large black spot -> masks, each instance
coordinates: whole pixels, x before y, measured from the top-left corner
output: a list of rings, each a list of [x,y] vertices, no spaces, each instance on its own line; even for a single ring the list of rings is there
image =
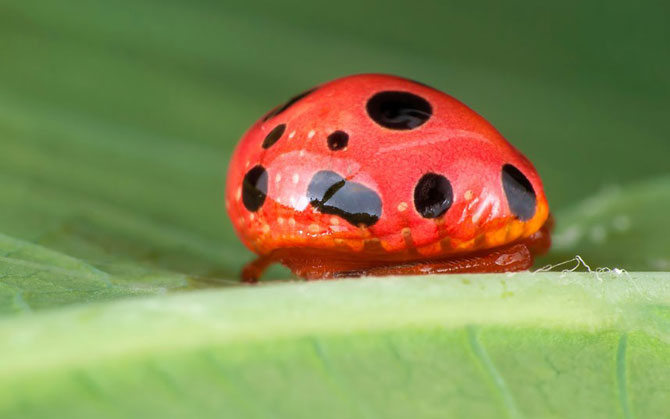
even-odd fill
[[[357,226],[361,224],[368,226],[375,224],[381,216],[381,199],[375,191],[359,183],[348,181],[333,171],[324,170],[315,174],[310,183],[307,190],[307,197],[312,205],[322,213],[340,216],[352,224]]]
[[[346,132],[338,130],[330,134],[327,138],[327,142],[329,149],[335,151],[340,150],[346,147],[348,143],[349,136]]]
[[[281,124],[277,126],[267,134],[261,146],[265,149],[269,148],[279,140],[283,134],[286,128],[286,124]]]
[[[502,171],[502,183],[508,202],[511,211],[519,220],[524,221],[530,220],[534,216],[536,209],[536,197],[535,192],[530,182],[526,176],[514,166],[509,164],[504,164]]]
[[[273,109],[269,112],[263,117],[263,121],[266,121],[280,114],[285,111],[291,106],[308,95],[315,91],[318,88],[313,88],[295,96],[290,99],[285,103]]]
[[[376,94],[369,99],[366,106],[367,111],[369,115],[375,122],[384,127],[397,130],[407,130],[415,128],[426,122],[432,116],[432,107],[426,100],[419,96],[408,92],[394,91],[384,91]]]
[[[453,202],[453,192],[452,187],[448,179],[441,175],[433,173],[428,173],[423,175],[416,185],[414,191],[414,203],[415,207],[422,217],[427,218],[436,218],[444,214],[451,206]]]
[[[257,165],[247,172],[243,179],[242,192],[242,198],[244,206],[250,211],[255,212],[262,206],[266,198],[267,193],[268,179],[267,171],[261,165]]]

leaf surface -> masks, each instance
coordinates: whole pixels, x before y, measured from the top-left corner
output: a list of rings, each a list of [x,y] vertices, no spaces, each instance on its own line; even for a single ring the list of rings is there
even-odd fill
[[[0,322],[0,405],[2,417],[109,417],[241,417],[313,417],[315,411],[324,417],[432,417],[436,416],[545,417],[651,417],[663,414],[668,402],[670,340],[670,275],[663,273],[604,274],[572,273],[511,274],[377,279],[285,284],[196,292],[94,304],[6,319]]]

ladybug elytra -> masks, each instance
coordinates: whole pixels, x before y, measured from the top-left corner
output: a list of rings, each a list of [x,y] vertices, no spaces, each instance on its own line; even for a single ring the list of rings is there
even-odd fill
[[[255,282],[270,263],[278,262],[287,265],[297,275],[308,279],[376,275],[469,272],[502,272],[529,269],[535,255],[546,251],[550,244],[551,217],[541,181],[531,162],[503,138],[493,126],[468,107],[445,93],[413,81],[389,75],[365,74],[333,80],[301,94],[269,112],[249,129],[235,149],[227,176],[226,205],[235,229],[244,244],[259,256],[243,270],[243,280]]]

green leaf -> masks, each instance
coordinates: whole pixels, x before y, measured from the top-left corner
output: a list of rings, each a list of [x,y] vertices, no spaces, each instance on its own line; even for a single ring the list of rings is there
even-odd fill
[[[118,274],[112,275],[79,260],[54,251],[0,234],[0,314],[19,312],[29,312],[36,309],[51,308],[73,303],[79,303],[112,299],[121,297],[164,292],[168,289],[184,288],[190,285],[187,276],[167,273],[149,272],[136,268],[127,267],[123,272],[120,267],[116,268]]]
[[[0,324],[0,416],[5,417],[300,417],[385,417],[659,417],[665,414],[670,395],[665,390],[670,383],[670,322],[670,274],[638,273],[627,274],[526,273],[513,275],[482,275],[377,279],[287,284],[198,292],[89,305],[5,319]]]
[[[670,212],[670,178],[665,177],[623,187],[611,187],[583,202],[557,213],[557,227],[554,233],[551,254],[545,261],[555,263],[567,260],[578,254],[594,269],[598,267],[619,268],[642,271],[670,271],[670,223],[668,219]]]

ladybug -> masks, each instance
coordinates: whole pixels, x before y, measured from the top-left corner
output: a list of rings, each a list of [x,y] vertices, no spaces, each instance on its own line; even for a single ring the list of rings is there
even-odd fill
[[[534,256],[547,251],[550,245],[551,216],[540,178],[531,162],[516,149],[486,120],[455,98],[423,84],[391,75],[363,74],[337,79],[301,93],[267,113],[249,129],[237,146],[229,166],[226,189],[226,206],[235,230],[245,245],[259,256],[242,270],[242,279],[254,283],[270,263],[279,262],[289,267],[296,275],[308,279],[385,275],[478,272],[502,272],[524,270],[532,265]]]

